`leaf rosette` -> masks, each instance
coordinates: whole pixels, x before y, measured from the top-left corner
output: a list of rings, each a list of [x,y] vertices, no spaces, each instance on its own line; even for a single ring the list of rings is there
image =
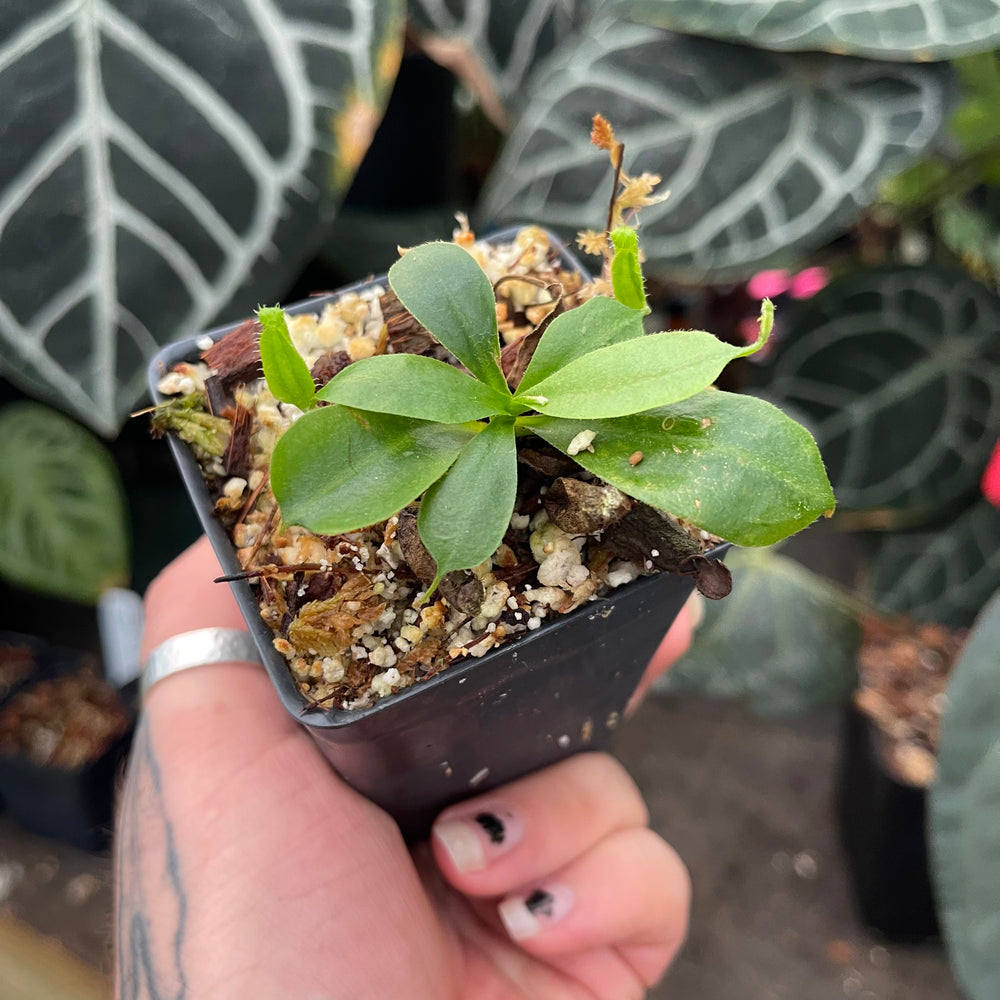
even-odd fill
[[[664,509],[730,541],[748,545],[768,545],[802,528],[835,504],[816,444],[804,428],[766,402],[709,388],[729,361],[755,352],[766,343],[773,323],[773,307],[765,300],[756,343],[735,347],[697,329],[646,334],[641,320],[646,310],[636,240],[616,232],[615,247],[625,258],[611,269],[615,298],[597,296],[555,318],[546,328],[521,379],[511,389],[501,365],[495,298],[489,279],[469,253],[459,245],[437,242],[411,249],[389,270],[389,284],[403,305],[453,357],[455,364],[413,354],[383,355],[354,361],[313,395],[308,370],[293,348],[279,310],[262,310],[260,316],[270,347],[261,356],[272,393],[306,411],[276,443],[270,478],[285,520],[324,535],[357,530],[385,519],[421,497],[418,531],[438,570],[428,594],[447,572],[478,566],[497,550],[515,510],[518,438],[535,435],[576,460],[582,467],[634,498]]]

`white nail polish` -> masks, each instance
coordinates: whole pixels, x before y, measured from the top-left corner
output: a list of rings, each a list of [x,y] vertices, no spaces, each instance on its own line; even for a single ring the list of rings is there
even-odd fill
[[[499,915],[510,937],[516,941],[523,941],[534,937],[551,925],[560,920],[572,907],[572,892],[565,886],[550,886],[544,889],[537,889],[526,896],[521,895],[506,898],[498,906]]]
[[[466,821],[455,820],[436,823],[433,829],[433,836],[447,853],[457,871],[464,873],[479,871],[486,867],[486,860],[481,837],[472,824]]]

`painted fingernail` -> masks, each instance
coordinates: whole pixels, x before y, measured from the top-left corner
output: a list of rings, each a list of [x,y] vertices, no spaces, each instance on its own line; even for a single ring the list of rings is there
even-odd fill
[[[564,917],[572,907],[573,897],[572,892],[566,885],[539,887],[528,894],[509,897],[499,904],[498,911],[502,921],[510,937],[517,942],[535,937],[544,930]]]
[[[433,835],[446,852],[457,870],[462,873],[466,873],[483,870],[493,857],[505,852],[519,840],[523,831],[521,822],[510,813],[502,810],[481,810],[466,818],[447,819],[436,823],[433,829]]]

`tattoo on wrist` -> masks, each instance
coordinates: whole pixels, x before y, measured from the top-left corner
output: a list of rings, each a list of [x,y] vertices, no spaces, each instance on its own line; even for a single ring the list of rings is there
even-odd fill
[[[117,995],[120,1000],[188,1000],[189,995],[183,963],[187,910],[187,899],[171,820],[165,804],[159,764],[148,718],[143,717],[137,730],[130,757],[119,818],[116,846],[116,911]]]

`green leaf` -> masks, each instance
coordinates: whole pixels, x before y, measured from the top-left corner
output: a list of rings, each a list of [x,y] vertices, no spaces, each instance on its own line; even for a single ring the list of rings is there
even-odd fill
[[[939,914],[954,969],[970,997],[985,1000],[996,996],[997,954],[996,894],[1000,889],[1000,846],[996,842],[998,826],[996,822],[1000,784],[1000,687],[997,683],[997,651],[1000,647],[1000,591],[983,608],[950,677],[941,722],[937,777],[929,792],[929,854]],[[985,885],[995,896],[984,910],[985,897],[979,888]],[[984,988],[990,976],[994,977],[993,988]]]
[[[904,0],[860,4],[847,0],[798,0],[781,4],[770,0],[619,0],[616,6],[642,20],[679,31],[723,37],[762,48],[803,51],[826,50],[840,54],[869,56],[873,59],[913,61],[944,60],[965,53],[991,49],[1000,45],[996,0]]]
[[[856,661],[861,638],[854,603],[828,581],[771,549],[733,549],[725,558],[733,576],[733,593],[724,601],[706,601],[705,619],[696,632],[690,649],[655,686],[659,692],[693,693],[722,698],[745,698],[756,713],[767,717],[786,716],[840,704],[857,682]]]
[[[634,310],[613,299],[603,296],[596,296],[578,307],[556,317],[542,335],[518,388],[519,394],[529,390],[537,382],[558,371],[577,358],[606,346],[641,337],[644,333],[641,316]]]
[[[366,410],[414,417],[444,423],[465,422],[505,412],[510,399],[450,365],[435,359],[418,355],[400,354],[371,357],[354,362],[339,373],[317,394],[320,399],[343,404]]]
[[[439,242],[422,245],[410,250],[389,269],[388,281],[398,298],[414,317],[477,378],[495,390],[509,397],[510,393],[500,367],[500,352],[497,328],[495,295],[489,279],[468,252],[455,244]]]
[[[38,403],[20,402],[7,405],[0,412],[0,566],[0,574],[15,584],[71,600],[94,603],[105,587],[126,585],[129,573],[129,525],[119,473],[109,453],[95,437],[67,417]]]
[[[870,568],[870,587],[872,598],[887,611],[905,613],[918,619],[963,627],[969,626],[983,604],[1000,585],[1000,512],[985,500],[980,500],[956,517],[949,516],[942,528],[889,532],[880,538]]]
[[[531,393],[534,407],[549,416],[592,419],[622,416],[669,404],[689,397],[711,385],[729,361],[755,352],[765,344],[771,325],[761,324],[761,334],[753,345],[742,347],[726,344],[707,332],[691,330],[671,331],[629,340],[598,349],[574,360],[532,386]]]
[[[392,516],[416,498],[447,470],[461,451],[477,435],[479,424],[450,425],[384,414],[359,411],[343,406],[326,406],[311,411],[292,424],[275,446],[271,467],[271,483],[285,522],[302,525],[319,534],[335,534],[355,530]]]
[[[428,490],[421,503],[418,518],[418,529],[421,539],[437,564],[437,576],[429,589],[428,595],[447,572],[476,566],[494,553],[503,538],[513,514],[517,484],[516,448],[513,416],[494,417],[480,434],[464,449],[448,472]]]
[[[110,437],[144,394],[147,363],[160,346],[203,330],[251,284],[259,302],[271,300],[289,287],[314,254],[333,209],[346,189],[382,116],[401,57],[406,14],[404,0],[288,0],[83,4],[19,1],[4,4],[1,105],[5,110],[3,164],[0,189],[0,370],[28,392],[44,396]]]
[[[630,308],[648,313],[643,277],[639,259],[638,237],[636,231],[630,227],[620,227],[609,234],[615,249],[611,270],[611,276],[614,293],[617,300]]]
[[[930,158],[916,163],[899,173],[882,181],[879,187],[879,196],[883,201],[902,207],[919,206],[936,197],[939,186],[951,176],[951,168],[941,160]]]
[[[988,212],[981,211],[957,199],[946,199],[937,206],[934,215],[935,229],[943,243],[960,258],[968,269],[976,274],[988,277],[1000,274],[1000,228]]]
[[[852,226],[874,197],[879,178],[918,159],[939,133],[949,107],[952,78],[949,66],[888,64],[812,53],[790,56],[613,20],[600,20],[579,40],[554,52],[529,83],[524,110],[508,137],[484,191],[484,214],[506,223],[530,218],[571,238],[582,227],[604,229],[607,211],[607,157],[589,145],[590,119],[596,108],[605,108],[626,148],[626,168],[655,170],[672,196],[666,201],[641,210],[645,274],[685,282],[744,280],[765,266],[788,266]]]
[[[564,452],[579,431],[594,430],[593,453],[585,450],[574,456],[581,465],[633,497],[686,519],[723,538],[744,545],[768,545],[798,531],[835,505],[817,447],[807,431],[775,407],[756,398],[709,390],[677,404],[634,415],[604,420],[571,420],[540,416],[521,418],[521,423]],[[628,460],[639,450],[643,459],[634,467]]]
[[[974,492],[997,437],[1000,420],[1000,356],[997,351],[997,331],[1000,327],[1000,299],[966,274],[932,265],[916,268],[881,268],[849,274],[828,286],[805,305],[785,332],[780,351],[758,368],[768,395],[805,413],[820,446],[842,509],[906,511],[912,519],[925,520]]]
[[[279,307],[262,307],[257,309],[257,316],[262,328],[260,339],[261,365],[270,391],[276,399],[296,406],[305,412],[315,404],[315,386],[308,367],[291,340],[283,310]]]

